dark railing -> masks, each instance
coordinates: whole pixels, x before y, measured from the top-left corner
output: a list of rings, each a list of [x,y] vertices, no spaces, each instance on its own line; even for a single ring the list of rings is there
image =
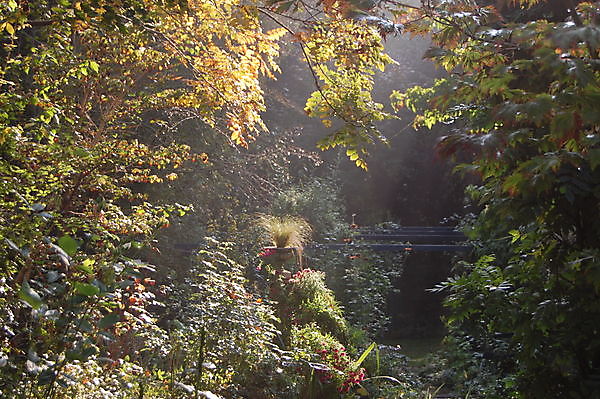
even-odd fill
[[[467,245],[458,245],[448,244],[444,245],[430,244],[374,244],[370,243],[348,244],[341,244],[320,244],[308,246],[305,249],[331,249],[335,250],[344,249],[354,249],[367,248],[376,251],[403,251],[408,252],[412,251],[419,252],[466,252],[470,251],[471,247]]]
[[[317,244],[307,247],[307,249],[330,249],[334,250],[360,248],[367,248],[376,251],[404,251],[408,252],[412,251],[443,252],[467,252],[472,248],[468,245],[458,243],[468,240],[464,234],[453,227],[439,226],[408,226],[385,229],[369,228],[362,228],[356,229],[357,233],[345,243]],[[396,243],[377,243],[380,241],[394,242]]]

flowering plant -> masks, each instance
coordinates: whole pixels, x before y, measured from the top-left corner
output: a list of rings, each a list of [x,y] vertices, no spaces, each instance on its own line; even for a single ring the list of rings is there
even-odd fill
[[[258,255],[259,257],[264,258],[272,255],[276,252],[271,248],[266,248],[262,250],[264,251],[259,252]]]
[[[358,384],[364,380],[365,376],[365,368],[354,368],[353,363],[348,355],[344,346],[338,343],[340,345],[329,345],[325,342],[322,342],[323,348],[317,351],[323,363],[330,365],[333,370],[327,371],[321,371],[319,377],[322,383],[337,380],[337,388],[339,392],[347,393],[352,386]],[[336,378],[336,374],[342,378]]]
[[[345,393],[349,392],[352,387],[362,382],[365,377],[365,369],[358,366],[351,358],[348,354],[345,347],[331,335],[327,333],[322,333],[315,324],[309,324],[302,328],[294,328],[293,335],[293,346],[297,348],[302,348],[307,352],[298,352],[297,357],[315,362],[311,364],[320,366],[312,368],[322,384],[333,384],[338,392]]]

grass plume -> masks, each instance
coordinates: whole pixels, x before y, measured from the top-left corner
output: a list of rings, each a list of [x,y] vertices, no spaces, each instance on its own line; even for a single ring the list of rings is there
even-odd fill
[[[279,248],[292,247],[301,248],[307,243],[311,236],[312,230],[307,221],[299,217],[291,216],[277,216],[261,214],[258,217],[258,224],[263,230],[267,239],[273,243],[273,245]]]

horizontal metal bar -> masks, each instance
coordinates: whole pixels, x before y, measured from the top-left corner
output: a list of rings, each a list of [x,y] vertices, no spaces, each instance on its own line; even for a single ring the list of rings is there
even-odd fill
[[[471,250],[471,246],[465,245],[439,245],[417,244],[412,245],[406,244],[318,244],[305,247],[306,250],[317,249],[349,250],[368,249],[376,251],[382,251],[429,252],[467,252]]]
[[[384,231],[390,231],[411,230],[436,230],[443,231],[454,230],[458,229],[454,226],[400,226],[392,228],[382,228],[363,226],[365,227],[359,227],[359,230],[366,230],[371,231],[375,230]]]
[[[382,240],[387,241],[396,240],[394,241],[427,242],[436,243],[447,241],[447,242],[458,241],[462,241],[467,240],[463,233],[457,234],[412,234],[408,233],[406,234],[360,234],[353,237],[353,238],[365,240]]]
[[[412,229],[399,229],[389,230],[367,229],[358,229],[357,233],[360,234],[463,234],[463,232],[458,230],[450,229],[419,229],[416,228]]]

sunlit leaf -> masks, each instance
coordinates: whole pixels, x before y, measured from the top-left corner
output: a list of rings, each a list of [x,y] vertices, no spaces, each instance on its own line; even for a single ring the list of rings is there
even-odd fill
[[[27,281],[23,281],[23,282],[19,291],[19,298],[23,300],[33,308],[35,309],[39,309],[43,302],[40,296],[36,291],[32,289]]]
[[[67,255],[72,256],[74,255],[79,247],[80,243],[76,240],[69,236],[65,235],[65,236],[60,237],[57,242],[58,245],[61,249],[65,251]]]
[[[73,287],[76,293],[80,295],[87,296],[93,296],[99,293],[100,289],[96,286],[91,284],[78,282],[73,282]]]
[[[95,260],[93,259],[88,259],[90,258],[86,259],[81,263],[76,266],[79,270],[81,270],[90,275],[94,273],[93,264],[94,266]]]

